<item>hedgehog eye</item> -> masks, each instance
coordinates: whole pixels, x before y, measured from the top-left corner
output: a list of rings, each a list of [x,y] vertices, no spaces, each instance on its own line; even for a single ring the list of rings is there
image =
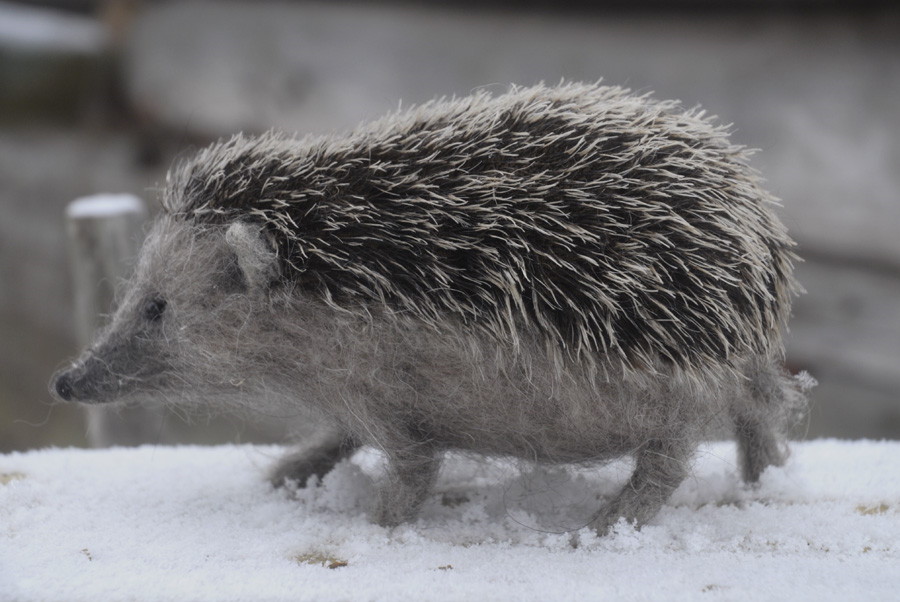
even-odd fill
[[[142,315],[145,320],[151,322],[158,322],[160,321],[167,306],[166,300],[159,296],[148,299],[142,307]]]

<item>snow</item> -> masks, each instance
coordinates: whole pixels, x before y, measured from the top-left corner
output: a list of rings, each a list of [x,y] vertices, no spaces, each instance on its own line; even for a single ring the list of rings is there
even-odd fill
[[[127,214],[144,214],[146,210],[142,200],[135,195],[123,193],[121,194],[99,194],[78,198],[68,204],[66,210],[67,217],[71,219],[98,218]]]
[[[606,598],[620,600],[845,600],[895,600],[900,584],[900,442],[818,440],[796,444],[787,467],[767,470],[757,488],[742,485],[736,475],[733,443],[705,445],[696,457],[692,473],[655,520],[638,532],[622,522],[612,536],[599,538],[585,528],[577,532],[578,547],[564,531],[582,525],[601,502],[623,484],[631,467],[624,461],[600,468],[536,468],[526,464],[450,456],[419,521],[391,530],[371,524],[366,515],[382,465],[379,455],[364,450],[310,488],[274,491],[265,480],[266,470],[284,449],[273,446],[165,447],[101,450],[49,449],[0,456],[0,600],[464,600],[573,600]]]
[[[52,50],[87,53],[97,53],[106,42],[104,30],[96,20],[49,9],[24,6],[0,0],[0,45],[29,50]]]

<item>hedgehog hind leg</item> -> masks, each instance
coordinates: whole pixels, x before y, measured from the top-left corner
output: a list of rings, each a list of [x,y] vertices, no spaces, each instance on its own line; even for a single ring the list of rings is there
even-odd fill
[[[697,448],[697,442],[687,437],[665,439],[653,439],[644,444],[636,453],[636,467],[629,481],[616,497],[592,519],[591,526],[600,536],[606,535],[621,517],[639,527],[656,515],[674,491],[687,476],[691,457]]]
[[[301,487],[305,487],[309,478],[315,476],[320,479],[333,469],[336,464],[352,455],[360,446],[356,440],[343,433],[331,431],[325,431],[318,434],[297,450],[283,457],[276,465],[270,474],[269,479],[273,486],[279,487],[291,482],[295,482]]]
[[[381,485],[373,521],[384,527],[392,527],[415,519],[428,496],[437,477],[441,462],[441,455],[423,444],[412,444],[388,453],[388,473],[385,482]]]
[[[758,481],[763,471],[770,466],[781,466],[786,462],[789,452],[787,445],[783,438],[778,435],[772,427],[761,421],[742,416],[735,419],[735,429],[738,445],[738,459],[741,470],[742,479],[748,483],[754,483]]]
[[[775,360],[759,360],[751,363],[745,372],[747,379],[742,391],[731,411],[738,448],[738,457],[743,480],[748,483],[756,483],[764,470],[770,466],[782,466],[790,455],[786,436],[791,427],[805,411],[807,402],[805,393],[806,389],[800,379],[789,375]]]

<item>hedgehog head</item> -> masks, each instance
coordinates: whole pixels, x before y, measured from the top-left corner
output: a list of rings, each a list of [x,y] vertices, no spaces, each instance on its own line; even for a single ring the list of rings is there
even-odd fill
[[[163,216],[155,225],[144,244],[138,266],[108,326],[68,371],[58,396],[83,402],[136,401],[173,390],[172,382],[192,382],[192,395],[229,392],[236,393],[255,376],[267,341],[241,340],[241,332],[265,321],[272,303],[270,294],[279,278],[277,253],[262,227],[249,221],[238,221],[222,226],[201,225],[172,216]]]

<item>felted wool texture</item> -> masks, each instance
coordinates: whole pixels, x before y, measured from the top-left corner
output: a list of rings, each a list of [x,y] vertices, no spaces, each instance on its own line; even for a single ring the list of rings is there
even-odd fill
[[[514,342],[522,328],[537,331],[556,348],[590,360],[598,351],[631,365],[654,366],[659,360],[699,370],[707,359],[716,365],[752,354],[767,356],[781,348],[777,328],[785,322],[790,309],[792,242],[770,208],[776,200],[763,190],[743,148],[729,142],[725,131],[699,110],[684,111],[673,101],[659,101],[615,87],[570,84],[554,87],[517,88],[496,97],[484,90],[464,98],[436,101],[385,117],[350,134],[294,140],[273,134],[259,138],[236,137],[205,150],[179,167],[164,201],[168,211],[204,223],[244,219],[259,220],[276,236],[287,278],[343,304],[376,299],[424,322],[443,324],[450,315],[468,326]]]
[[[320,432],[273,470],[272,481],[306,483],[366,444],[383,451],[389,462],[372,517],[386,526],[414,519],[433,486],[444,452],[455,450],[490,456],[512,456],[547,464],[599,463],[632,454],[636,467],[627,485],[592,521],[597,532],[606,533],[621,516],[640,525],[651,519],[682,480],[698,443],[722,425],[736,433],[743,477],[754,482],[767,466],[785,462],[787,429],[805,409],[805,384],[782,370],[782,332],[794,290],[791,243],[745,153],[701,112],[598,85],[567,84],[438,101],[387,117],[348,135],[293,140],[274,134],[253,138],[239,136],[212,146],[174,169],[164,196],[164,211],[147,238],[137,270],[110,325],[89,350],[55,381],[58,394],[84,402],[136,401],[152,395],[184,409],[218,407],[319,424]]]

